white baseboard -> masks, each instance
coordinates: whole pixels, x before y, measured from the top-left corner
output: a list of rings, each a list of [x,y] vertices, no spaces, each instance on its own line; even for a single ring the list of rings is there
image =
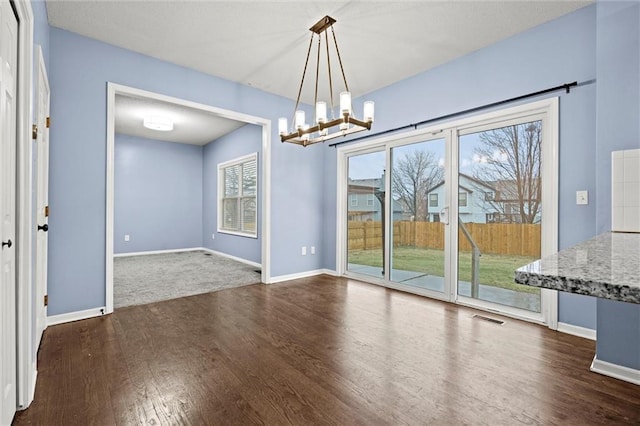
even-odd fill
[[[333,271],[326,269],[320,269],[316,270],[312,270],[299,273],[277,276],[271,278],[268,284],[278,283],[281,282],[310,277],[324,274],[335,275],[335,271]]]
[[[115,254],[112,256],[117,257],[139,256],[157,254],[171,253],[186,252],[193,251],[208,250],[201,247],[195,247],[193,248],[171,249],[163,250],[159,250],[139,252],[121,253]]]
[[[597,373],[635,384],[640,386],[640,370],[627,367],[611,363],[597,359],[597,353],[591,365],[590,370]]]
[[[86,319],[104,315],[106,310],[105,306],[86,310],[73,312],[62,314],[50,316],[47,317],[47,326],[55,325],[65,323]]]
[[[225,253],[202,247],[197,250],[202,250],[208,252],[212,254],[218,255],[222,257],[228,258],[257,268],[261,268],[263,266],[259,263],[251,261],[238,257]]]
[[[261,264],[259,263],[225,253],[214,250],[204,247],[194,247],[192,248],[173,249],[163,250],[156,250],[152,251],[138,252],[124,253],[114,254],[114,257],[143,256],[146,255],[160,254],[173,253],[185,252],[198,251],[203,251],[240,262],[257,268],[261,268]]]
[[[595,341],[596,339],[596,330],[588,328],[577,326],[562,322],[558,322],[557,331]]]

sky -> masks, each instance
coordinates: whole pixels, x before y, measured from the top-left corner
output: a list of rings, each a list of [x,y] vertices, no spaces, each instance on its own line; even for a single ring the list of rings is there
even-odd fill
[[[349,158],[349,177],[352,179],[362,179],[377,178],[381,177],[384,171],[386,154],[384,150],[379,152],[365,154],[354,156]],[[474,154],[474,150],[482,145],[478,133],[460,137],[460,172],[473,176],[474,167],[480,167],[483,160]],[[432,153],[438,160],[440,167],[444,167],[445,157],[445,143],[444,139],[436,139],[425,142],[421,142],[394,148],[394,155],[399,156],[403,156],[415,150],[426,150]]]

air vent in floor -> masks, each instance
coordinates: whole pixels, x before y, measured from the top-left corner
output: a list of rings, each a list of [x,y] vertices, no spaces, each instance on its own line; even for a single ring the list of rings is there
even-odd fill
[[[492,318],[487,317],[480,315],[476,314],[472,317],[475,318],[501,325],[505,324],[504,323],[504,321],[499,320]]]

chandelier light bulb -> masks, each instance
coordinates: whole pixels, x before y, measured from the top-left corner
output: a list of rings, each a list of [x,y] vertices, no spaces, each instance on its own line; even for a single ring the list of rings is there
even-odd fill
[[[319,123],[323,123],[327,121],[327,106],[326,102],[320,101],[316,103],[316,122]]]
[[[295,128],[299,130],[303,128],[305,124],[305,112],[302,110],[297,110],[295,113]]]
[[[287,134],[288,132],[288,123],[286,118],[279,118],[278,123],[279,134],[282,135]]]
[[[351,93],[347,91],[345,91],[340,93],[340,109],[342,114],[350,114],[351,112]]]
[[[369,122],[373,122],[374,120],[374,115],[375,105],[373,101],[366,101],[364,102],[363,111],[363,117],[364,121]]]

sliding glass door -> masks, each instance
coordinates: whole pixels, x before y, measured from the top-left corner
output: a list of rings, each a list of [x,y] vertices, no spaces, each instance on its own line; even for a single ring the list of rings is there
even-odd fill
[[[519,120],[506,125],[498,124],[466,131],[459,138],[458,207],[458,295],[472,300],[466,302],[481,301],[493,303],[537,313],[541,313],[541,289],[517,284],[513,280],[514,270],[541,257],[541,213],[542,209],[541,188],[542,120],[528,121]]]
[[[442,216],[446,205],[447,185],[445,185],[445,138],[415,142],[390,148],[391,162],[391,174],[390,179],[391,193],[389,199],[391,204],[389,210],[391,227],[390,256],[390,281],[397,283],[444,294],[445,290],[445,226]]]
[[[379,278],[384,278],[385,238],[384,234],[385,210],[385,178],[386,152],[381,150],[349,156],[347,160],[348,175],[346,184],[347,228],[347,271]]]
[[[339,271],[386,286],[536,321],[555,323],[555,292],[515,284],[514,270],[557,250],[557,120],[557,101],[542,101],[529,106],[517,107],[507,111],[427,129],[352,147],[339,148],[341,187],[340,191],[341,231],[339,255]]]

